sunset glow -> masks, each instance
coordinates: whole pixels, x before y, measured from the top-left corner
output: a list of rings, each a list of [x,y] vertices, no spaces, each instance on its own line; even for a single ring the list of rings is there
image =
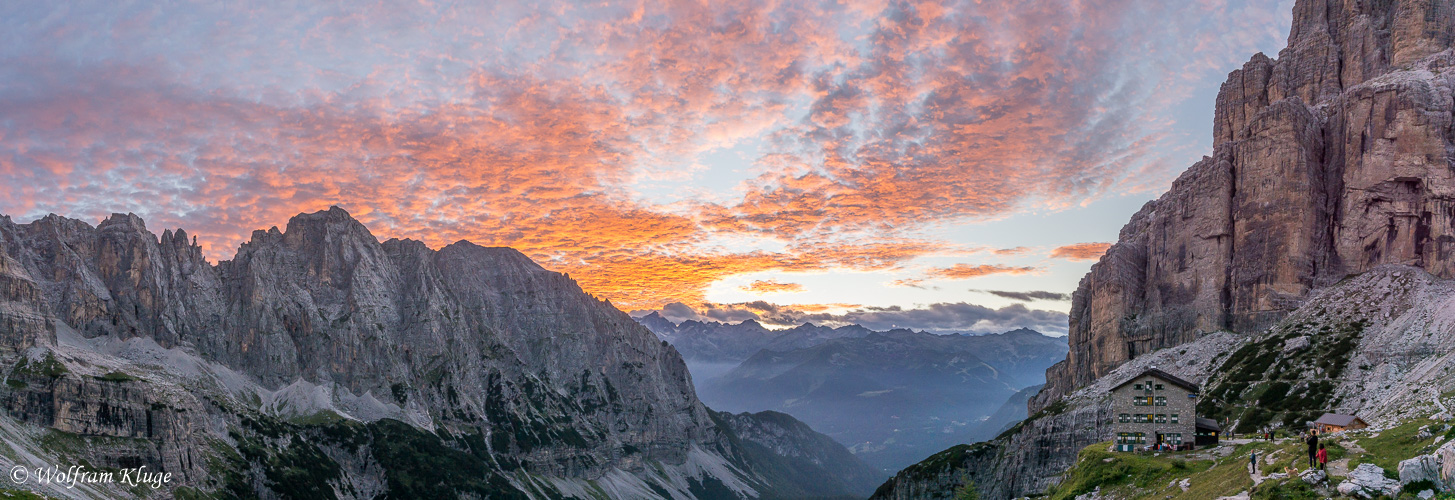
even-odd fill
[[[180,227],[195,235],[211,260],[228,260],[254,230],[285,225],[290,216],[338,205],[368,226],[379,239],[412,238],[437,248],[458,240],[519,249],[549,269],[567,272],[588,291],[630,312],[669,308],[675,318],[898,325],[942,331],[985,331],[1026,326],[1064,334],[1070,291],[1131,213],[1210,149],[1212,99],[1226,74],[1255,52],[1283,46],[1292,1],[861,1],[791,2],[726,0],[716,2],[488,3],[480,8],[431,2],[307,3],[284,10],[230,2],[161,6],[151,2],[9,2],[0,7],[0,212],[25,222],[52,212],[98,221],[111,212],[143,214],[154,232]]]

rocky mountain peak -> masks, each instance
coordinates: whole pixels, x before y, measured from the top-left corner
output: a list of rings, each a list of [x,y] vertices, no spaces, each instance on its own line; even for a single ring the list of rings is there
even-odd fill
[[[114,213],[104,220],[97,226],[97,230],[120,230],[138,232],[146,232],[145,222],[142,218],[133,213],[122,214],[118,213]]]
[[[336,206],[332,206],[328,210],[296,215],[289,220],[283,235],[283,242],[293,248],[312,247],[325,244],[338,244],[369,243],[378,244],[377,238],[361,223],[355,219],[346,211]]]
[[[439,251],[441,258],[485,259],[502,264],[507,264],[522,269],[541,271],[547,270],[518,250],[508,247],[484,247],[465,240],[461,240],[445,247]]]

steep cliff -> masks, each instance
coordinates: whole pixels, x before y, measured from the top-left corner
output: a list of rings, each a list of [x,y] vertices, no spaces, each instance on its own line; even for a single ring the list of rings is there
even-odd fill
[[[97,226],[53,215],[22,225],[0,216],[0,365],[7,367],[2,399],[12,418],[70,436],[123,439],[126,445],[84,446],[65,456],[107,466],[136,462],[179,473],[188,488],[297,497],[358,497],[448,494],[608,497],[765,497],[792,484],[776,484],[697,399],[685,365],[674,349],[608,303],[585,294],[569,277],[548,271],[515,250],[459,242],[435,251],[409,239],[381,242],[342,209],[294,216],[285,229],[257,230],[232,260],[210,265],[182,229],[154,236],[135,215],[114,215]],[[440,472],[421,465],[451,454],[456,474],[432,483],[418,476]],[[775,476],[778,480],[815,481],[809,477]]]
[[[1187,170],[1164,195],[1143,207],[1122,230],[1117,241],[1079,284],[1070,315],[1070,351],[1066,360],[1047,371],[1048,387],[1030,403],[1033,412],[1109,373],[1115,367],[1152,350],[1182,344],[1214,331],[1256,332],[1278,321],[1306,300],[1312,290],[1383,264],[1413,265],[1443,278],[1455,277],[1455,122],[1452,118],[1455,89],[1455,0],[1298,0],[1288,44],[1275,61],[1260,53],[1228,77],[1216,100],[1213,153]]]

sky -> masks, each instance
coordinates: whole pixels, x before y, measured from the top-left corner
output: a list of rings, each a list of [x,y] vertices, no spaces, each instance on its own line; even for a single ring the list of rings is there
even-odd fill
[[[141,214],[152,231],[185,227],[214,262],[229,259],[254,230],[284,225],[292,215],[341,206],[383,239],[412,238],[437,248],[459,240],[518,248],[549,269],[569,273],[586,291],[638,316],[656,310],[675,320],[761,321],[773,328],[808,323],[984,333],[1023,327],[1064,335],[1070,294],[1128,217],[1210,149],[1213,100],[1224,77],[1259,50],[1273,56],[1285,45],[1293,0],[840,1],[420,2],[3,2],[0,12],[0,212],[24,223],[52,212],[97,223],[113,212]]]

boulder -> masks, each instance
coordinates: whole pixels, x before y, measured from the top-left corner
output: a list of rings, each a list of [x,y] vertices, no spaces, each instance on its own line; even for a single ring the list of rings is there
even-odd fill
[[[1289,339],[1283,342],[1282,351],[1285,354],[1293,353],[1307,348],[1311,343],[1310,337],[1305,335]]]
[[[1444,478],[1436,482],[1437,486],[1446,491],[1455,491],[1455,440],[1451,440],[1436,450],[1433,454],[1436,460],[1437,471],[1436,478]]]
[[[1449,484],[1441,484],[1440,473],[1440,460],[1435,454],[1426,454],[1402,461],[1398,465],[1397,469],[1401,485],[1426,480],[1433,482],[1442,489],[1449,489]]]
[[[1398,463],[1398,470],[1401,484],[1406,485],[1413,482],[1427,480],[1432,482],[1440,491],[1455,491],[1455,440],[1446,443],[1431,454],[1421,455]]]
[[[1397,496],[1401,489],[1401,482],[1384,476],[1384,469],[1372,464],[1366,464],[1360,465],[1349,474],[1348,478],[1337,486],[1337,490],[1344,495],[1365,498],[1374,498],[1384,494],[1391,497]]]
[[[1300,479],[1311,485],[1316,485],[1321,484],[1327,481],[1328,477],[1324,471],[1316,469],[1310,469],[1300,473]]]

